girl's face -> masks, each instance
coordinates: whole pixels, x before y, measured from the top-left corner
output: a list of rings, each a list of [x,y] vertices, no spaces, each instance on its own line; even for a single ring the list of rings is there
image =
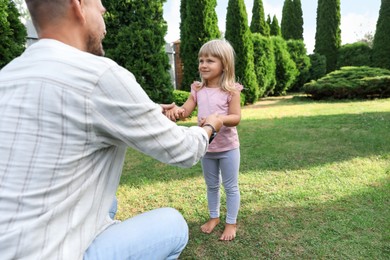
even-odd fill
[[[201,56],[199,59],[199,72],[204,81],[205,80],[206,80],[209,87],[214,86],[218,86],[219,80],[223,72],[223,66],[221,61],[219,58],[212,56]]]

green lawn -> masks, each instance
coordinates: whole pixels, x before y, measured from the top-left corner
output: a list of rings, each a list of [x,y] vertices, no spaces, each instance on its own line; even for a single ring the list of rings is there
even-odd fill
[[[125,219],[146,210],[168,206],[178,209],[187,220],[190,230],[189,244],[182,254],[181,259],[390,259],[390,99],[362,101],[312,101],[300,96],[279,98],[269,98],[242,109],[242,120],[238,128],[241,145],[241,163],[240,176],[241,206],[239,215],[237,237],[233,242],[221,242],[217,239],[224,229],[221,223],[211,235],[200,233],[200,227],[208,218],[206,192],[200,164],[188,169],[184,169],[168,166],[132,150],[128,151],[118,194],[119,202],[118,219]],[[225,219],[225,198],[223,194],[222,200],[221,219]],[[194,122],[180,123],[190,126]]]

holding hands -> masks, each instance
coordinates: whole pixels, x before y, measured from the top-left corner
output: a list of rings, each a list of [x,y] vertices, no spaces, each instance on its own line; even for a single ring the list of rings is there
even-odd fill
[[[172,102],[173,106],[169,106],[169,109],[164,109],[164,111],[163,113],[171,120],[175,122],[177,120],[183,118],[185,118],[185,110],[183,107],[179,107],[173,103]]]

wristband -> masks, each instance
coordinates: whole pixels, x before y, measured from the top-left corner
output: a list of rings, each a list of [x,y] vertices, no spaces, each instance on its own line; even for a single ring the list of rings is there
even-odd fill
[[[204,124],[203,127],[205,126],[209,126],[212,130],[212,133],[209,139],[209,144],[211,143],[217,134],[217,132],[214,127],[210,124]]]

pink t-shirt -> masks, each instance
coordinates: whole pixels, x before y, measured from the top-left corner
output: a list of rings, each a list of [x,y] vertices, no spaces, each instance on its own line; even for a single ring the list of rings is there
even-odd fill
[[[197,105],[198,109],[198,121],[199,123],[201,118],[205,118],[209,115],[215,113],[222,115],[228,115],[229,104],[232,97],[231,93],[226,92],[219,88],[215,88],[203,87],[198,90],[197,86],[202,83],[198,82],[194,82],[191,86],[191,93]],[[236,127],[230,127],[222,126],[222,127],[215,138],[211,143],[208,148],[208,152],[219,152],[228,151],[239,147],[239,140],[237,131]],[[243,89],[243,86],[236,82],[236,88],[239,92]]]

